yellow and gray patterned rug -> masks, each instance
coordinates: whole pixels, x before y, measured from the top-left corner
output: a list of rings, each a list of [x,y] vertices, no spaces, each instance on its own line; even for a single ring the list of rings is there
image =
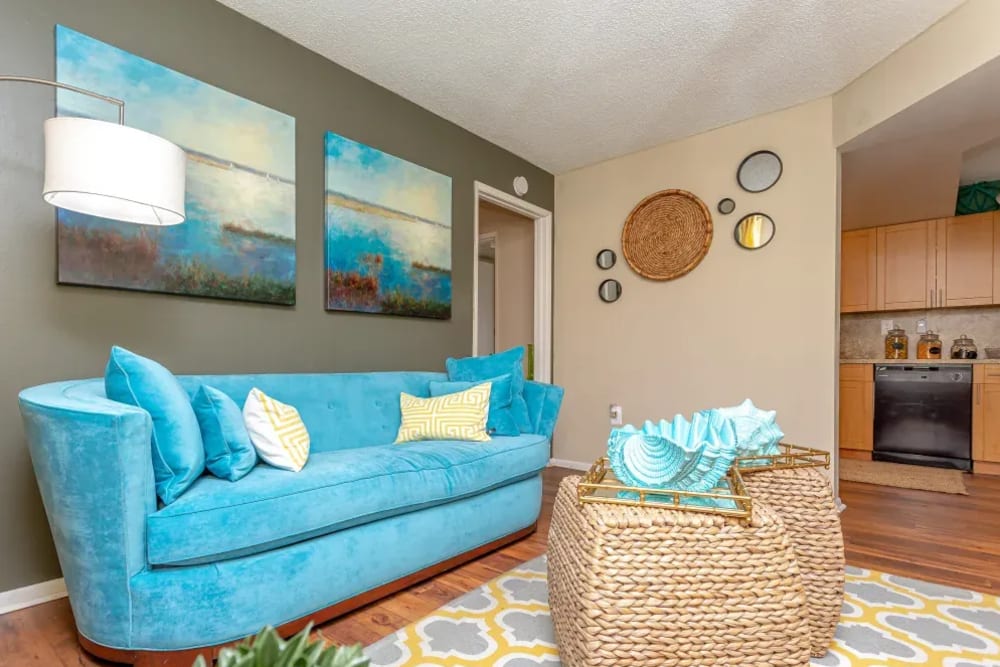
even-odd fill
[[[939,667],[1000,667],[1000,601],[998,597],[848,566],[845,599],[840,625],[830,652],[824,658],[812,660],[813,667],[885,667],[924,665]],[[507,573],[443,607],[427,617],[383,639],[365,649],[373,667],[560,667],[547,601],[546,564],[543,556]]]

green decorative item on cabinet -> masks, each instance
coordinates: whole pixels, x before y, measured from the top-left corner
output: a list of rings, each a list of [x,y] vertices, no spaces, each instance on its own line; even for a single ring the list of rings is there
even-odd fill
[[[984,181],[959,187],[956,205],[956,215],[963,215],[1000,210],[1000,202],[998,198],[1000,194],[1000,180]]]
[[[309,637],[312,627],[311,622],[304,630],[288,640],[283,640],[272,626],[266,627],[253,639],[252,643],[248,640],[232,648],[225,648],[220,652],[216,665],[220,667],[368,667],[371,661],[364,656],[360,644],[348,647],[327,646],[323,640],[310,641]],[[200,654],[192,667],[208,667],[209,663]]]

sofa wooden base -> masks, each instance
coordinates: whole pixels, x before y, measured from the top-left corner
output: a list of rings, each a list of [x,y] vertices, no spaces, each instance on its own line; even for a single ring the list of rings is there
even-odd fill
[[[277,631],[284,637],[290,636],[302,630],[309,623],[320,624],[352,611],[479,557],[489,552],[531,535],[537,528],[537,523],[459,555],[366,592],[280,626]],[[115,662],[132,664],[138,667],[190,667],[199,654],[215,660],[222,648],[238,643],[234,642],[178,651],[155,651],[115,649],[98,644],[78,633],[78,639],[82,647],[89,653],[99,658]]]

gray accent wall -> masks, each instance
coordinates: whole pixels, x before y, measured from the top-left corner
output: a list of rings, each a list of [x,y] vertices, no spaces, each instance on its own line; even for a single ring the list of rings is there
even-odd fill
[[[119,344],[157,359],[178,373],[215,373],[442,369],[445,356],[471,353],[474,180],[508,191],[515,176],[526,175],[531,185],[526,200],[550,210],[554,207],[552,175],[211,0],[0,0],[0,73],[54,78],[54,25],[58,23],[296,117],[297,238],[297,306],[282,307],[80,287],[55,285],[55,211],[41,200],[43,159],[42,122],[55,113],[53,89],[0,82],[0,509],[0,592],[58,577],[60,573],[31,466],[16,401],[19,389],[48,381],[101,375],[110,345]],[[323,285],[324,159],[323,136],[328,129],[448,175],[453,179],[453,315],[450,322],[324,311]]]

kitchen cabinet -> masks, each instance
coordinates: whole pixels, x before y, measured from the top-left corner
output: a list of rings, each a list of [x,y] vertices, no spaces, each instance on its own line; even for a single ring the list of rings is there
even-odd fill
[[[974,365],[973,370],[972,452],[974,472],[990,474],[1000,474],[1000,365]]]
[[[936,288],[932,305],[936,307],[953,307],[989,305],[994,303],[995,222],[993,212],[982,213],[936,220],[936,253],[935,264]]]
[[[874,373],[872,364],[841,364],[840,369],[839,398],[839,445],[842,457],[859,458],[870,458],[873,447],[874,409]]]
[[[936,255],[935,248],[937,220],[926,220],[917,222],[886,226],[876,228],[877,249],[876,253],[877,311],[934,308],[936,293]]]
[[[875,310],[877,294],[876,287],[876,229],[871,228],[845,232],[842,234],[841,251],[841,312],[863,312]]]

